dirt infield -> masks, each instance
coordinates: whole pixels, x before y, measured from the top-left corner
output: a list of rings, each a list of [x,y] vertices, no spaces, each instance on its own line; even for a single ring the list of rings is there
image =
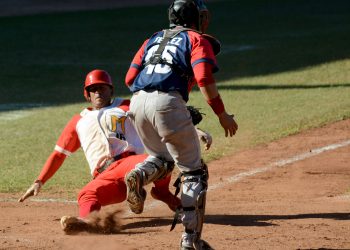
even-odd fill
[[[350,249],[350,197],[348,193],[350,185],[350,120],[345,120],[320,128],[312,130],[232,155],[209,163],[210,176],[207,208],[203,236],[215,249]],[[70,250],[89,249],[152,249],[156,250],[171,249],[178,249],[182,228],[180,223],[171,233],[169,230],[173,215],[165,205],[156,203],[148,196],[145,211],[142,215],[131,215],[124,203],[104,208],[102,213],[117,209],[123,210],[120,220],[122,231],[114,234],[102,234],[82,233],[75,235],[65,235],[60,226],[59,221],[62,215],[76,215],[78,211],[76,203],[63,201],[48,201],[43,198],[62,198],[58,196],[52,197],[43,191],[39,197],[42,201],[29,200],[23,203],[16,203],[21,194],[0,194],[0,249],[66,249]],[[58,2],[65,3],[69,1],[2,0],[0,4],[0,16],[40,13],[65,8],[53,5]],[[102,3],[118,4],[125,3],[134,4],[147,1],[91,1],[70,1],[76,4],[81,3],[76,8],[82,9],[82,2],[86,8],[89,3],[98,3],[100,8]],[[38,5],[22,5],[30,3],[42,3]]]
[[[350,249],[350,199],[346,194],[350,185],[350,120],[345,120],[331,125],[309,131],[227,157],[210,163],[210,186],[203,237],[216,249]],[[60,228],[59,220],[62,215],[74,215],[78,212],[76,203],[52,202],[38,202],[32,201],[21,203],[14,202],[19,195],[0,194],[0,249],[172,249],[177,249],[182,229],[180,223],[173,232],[169,232],[172,214],[165,205],[155,202],[148,197],[145,212],[141,215],[133,215],[128,212],[125,203],[107,207],[101,212],[116,209],[124,210],[121,220],[122,231],[116,234],[91,234],[65,235]],[[43,192],[40,197],[48,197]]]

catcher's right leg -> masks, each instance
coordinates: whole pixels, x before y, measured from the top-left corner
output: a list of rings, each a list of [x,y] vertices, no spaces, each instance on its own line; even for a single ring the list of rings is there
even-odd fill
[[[137,214],[142,213],[146,196],[146,192],[143,186],[149,184],[149,183],[162,178],[166,176],[174,167],[174,162],[166,162],[158,158],[149,155],[145,161],[141,163],[136,165],[135,169],[128,173],[125,178],[125,182],[127,189],[127,202],[131,211]]]
[[[205,210],[207,186],[208,174],[207,166],[203,163],[202,169],[186,173],[183,174],[184,178],[182,186],[182,191],[181,198],[183,207],[182,222],[185,228],[185,231],[182,236],[181,243],[181,250],[190,250],[194,249],[199,250],[208,250],[212,249],[209,244],[205,241],[201,239],[202,228],[203,228]]]

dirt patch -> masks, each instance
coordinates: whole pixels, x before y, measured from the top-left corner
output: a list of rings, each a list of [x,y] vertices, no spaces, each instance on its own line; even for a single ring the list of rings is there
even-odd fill
[[[312,130],[232,155],[209,164],[210,174],[207,209],[203,237],[216,249],[350,249],[349,207],[350,201],[347,191],[350,185],[350,120],[345,120],[317,129]],[[0,249],[162,249],[178,249],[182,227],[180,223],[173,232],[169,232],[173,215],[165,205],[155,202],[151,198],[147,199],[145,211],[142,215],[132,215],[124,203],[104,208],[101,213],[115,209],[123,211],[120,221],[121,230],[117,233],[109,234],[84,233],[76,235],[65,235],[60,227],[59,220],[62,215],[77,215],[77,205],[73,203],[55,202],[30,202],[18,203],[12,200],[17,195],[0,194]],[[308,156],[299,159],[295,156]],[[332,148],[328,145],[339,145]],[[46,197],[44,192],[40,197]]]

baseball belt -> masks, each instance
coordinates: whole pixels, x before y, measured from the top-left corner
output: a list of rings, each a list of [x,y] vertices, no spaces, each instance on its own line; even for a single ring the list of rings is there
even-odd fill
[[[132,155],[136,155],[136,153],[134,152],[126,151],[120,154],[115,156],[109,160],[106,161],[105,164],[100,167],[95,169],[94,173],[94,177],[95,179],[97,175],[102,173],[103,172],[114,162],[123,158],[125,158]]]

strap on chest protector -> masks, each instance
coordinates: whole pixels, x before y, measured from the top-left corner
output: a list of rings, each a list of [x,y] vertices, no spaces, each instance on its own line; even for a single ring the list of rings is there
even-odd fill
[[[175,37],[180,33],[183,31],[185,31],[189,30],[197,32],[197,31],[187,28],[182,28],[174,30],[168,29],[163,31],[163,38],[154,54],[150,57],[149,61],[147,61],[144,65],[144,67],[146,67],[151,64],[151,65],[164,64],[169,66],[175,72],[179,75],[187,80],[188,80],[192,77],[192,73],[187,72],[185,71],[177,65],[173,63],[171,63],[166,60],[162,58],[162,54],[165,48],[169,41]]]

